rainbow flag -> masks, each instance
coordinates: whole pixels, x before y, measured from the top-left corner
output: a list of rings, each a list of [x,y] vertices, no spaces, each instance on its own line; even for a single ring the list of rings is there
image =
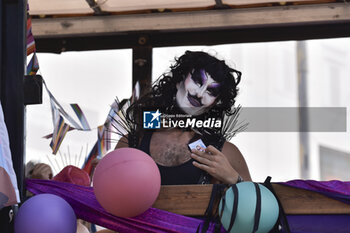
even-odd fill
[[[83,127],[84,130],[90,130],[90,127],[84,114],[78,104],[70,104],[71,106],[78,118]]]
[[[54,131],[51,143],[50,144],[51,149],[54,151],[51,153],[56,154],[66,134],[69,130],[70,127],[65,122],[62,116],[59,116],[58,122],[55,125]]]
[[[94,146],[91,150],[84,163],[82,167],[82,169],[90,174],[91,174],[92,170],[92,165],[91,165],[93,160],[98,157],[102,157],[105,153],[111,149],[111,127],[112,127],[111,123],[112,119],[116,116],[117,112],[119,109],[119,103],[117,100],[112,103],[111,108],[108,115],[104,125],[99,126],[97,129],[98,135],[98,139]]]
[[[103,125],[97,127],[98,137],[98,155],[104,155],[107,151],[106,145],[107,147],[106,139],[105,126]]]
[[[26,74],[29,75],[36,75],[36,74],[39,69],[39,65],[37,57],[35,51],[28,65],[27,66],[27,70]]]
[[[32,24],[31,19],[32,18],[28,17],[27,22],[27,56],[28,56],[33,53],[36,52],[36,49],[34,37],[32,33]]]
[[[96,158],[98,157],[98,143],[97,141],[87,157],[82,167],[82,170],[86,171],[90,176],[92,173],[92,161]]]

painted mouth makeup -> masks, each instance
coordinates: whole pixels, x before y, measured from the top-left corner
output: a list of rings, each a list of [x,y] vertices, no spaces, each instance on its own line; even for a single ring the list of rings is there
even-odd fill
[[[195,107],[201,107],[202,105],[198,99],[194,96],[193,96],[188,93],[187,98],[190,104]]]

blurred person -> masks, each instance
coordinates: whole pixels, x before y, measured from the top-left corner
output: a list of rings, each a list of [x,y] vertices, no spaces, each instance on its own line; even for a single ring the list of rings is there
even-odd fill
[[[27,178],[32,179],[36,179],[51,180],[53,177],[53,172],[51,168],[48,164],[42,163],[38,163],[31,161],[29,162],[28,162],[25,169],[26,177]]]

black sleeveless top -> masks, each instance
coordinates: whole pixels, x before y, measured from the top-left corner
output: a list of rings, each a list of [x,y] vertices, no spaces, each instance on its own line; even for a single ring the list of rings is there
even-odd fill
[[[164,166],[157,164],[160,172],[161,178],[161,185],[177,185],[194,184],[198,184],[203,174],[203,171],[192,164],[194,160],[191,158],[190,160],[182,164],[175,166]],[[152,130],[146,130],[140,144],[139,149],[150,155],[150,144],[153,132]]]

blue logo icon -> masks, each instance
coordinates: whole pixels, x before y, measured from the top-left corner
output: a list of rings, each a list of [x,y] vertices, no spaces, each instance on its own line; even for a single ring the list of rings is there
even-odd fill
[[[157,111],[144,111],[143,114],[143,128],[146,129],[159,129],[161,124],[160,123],[160,118],[161,112],[160,114],[158,109]]]

